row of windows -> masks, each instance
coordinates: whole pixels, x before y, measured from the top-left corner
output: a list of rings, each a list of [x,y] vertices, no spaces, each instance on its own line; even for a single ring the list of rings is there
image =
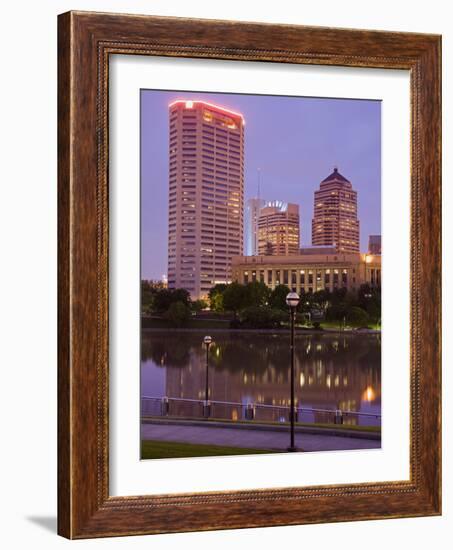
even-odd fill
[[[270,285],[274,282],[276,285],[280,284],[289,285],[291,280],[292,285],[306,285],[313,285],[316,277],[317,287],[322,281],[322,274],[319,270],[315,273],[310,269],[306,274],[304,269],[299,271],[294,270],[260,270],[258,271],[244,271],[243,277],[244,283],[259,281]],[[330,285],[332,281],[334,286],[338,285],[341,281],[342,286],[347,286],[348,280],[348,270],[344,269],[342,270],[335,269],[332,274],[328,269],[324,274],[324,285]],[[355,283],[355,277],[352,277],[352,282]]]
[[[227,133],[219,130],[215,133],[210,129],[203,127],[202,132],[202,137],[206,143],[221,144],[239,150],[241,145],[239,137],[232,134],[227,135]]]
[[[229,163],[220,159],[212,162],[206,158],[203,158],[202,163],[202,170],[212,173],[214,169],[218,172],[223,170],[224,172],[228,173],[232,176],[237,176],[238,179],[242,173],[242,171],[239,166],[235,162],[231,161],[231,159]]]
[[[241,151],[239,148],[228,146],[228,144],[223,142],[218,142],[202,140],[202,149],[208,153],[212,155],[226,155],[228,154],[234,156],[239,161],[241,157]]]
[[[234,156],[240,159],[241,152],[241,148],[223,141],[206,140],[202,140],[202,150],[212,155],[220,151],[225,154],[229,154]]]
[[[214,133],[212,128],[203,127],[201,135],[205,142],[210,143],[220,144],[232,147],[239,151],[240,148],[240,141],[239,137],[232,134],[223,133],[221,130]]]

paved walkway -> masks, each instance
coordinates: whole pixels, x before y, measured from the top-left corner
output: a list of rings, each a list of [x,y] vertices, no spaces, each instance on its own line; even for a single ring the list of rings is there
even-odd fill
[[[218,445],[285,451],[289,444],[289,431],[260,430],[233,428],[222,428],[198,426],[179,424],[164,424],[148,422],[141,425],[142,439],[185,443]],[[373,449],[382,447],[380,440],[362,439],[351,437],[347,437],[301,433],[295,433],[295,445],[306,451],[350,450],[359,449]]]

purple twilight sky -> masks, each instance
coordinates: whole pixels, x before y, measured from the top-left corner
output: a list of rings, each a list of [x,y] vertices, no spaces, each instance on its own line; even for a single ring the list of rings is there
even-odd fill
[[[141,275],[143,279],[160,279],[167,271],[168,162],[168,105],[174,99],[196,99],[205,100],[242,113],[245,119],[245,200],[257,194],[258,168],[261,169],[261,198],[268,200],[280,200],[299,204],[301,223],[301,244],[310,246],[314,191],[319,188],[319,183],[333,171],[334,165],[351,182],[358,195],[358,215],[360,222],[360,250],[366,252],[369,234],[381,234],[381,101],[277,96],[141,90]]]

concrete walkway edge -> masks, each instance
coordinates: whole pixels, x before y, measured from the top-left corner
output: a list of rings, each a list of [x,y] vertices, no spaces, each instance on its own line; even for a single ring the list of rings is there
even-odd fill
[[[246,430],[261,431],[267,431],[286,432],[290,429],[288,425],[273,425],[254,423],[247,424],[245,423],[234,423],[206,420],[191,420],[149,417],[141,417],[142,424],[152,424],[180,426],[193,426],[207,428],[218,428]],[[295,433],[353,438],[358,439],[381,440],[381,433],[343,429],[327,428],[321,428],[305,426],[299,426],[295,425]]]

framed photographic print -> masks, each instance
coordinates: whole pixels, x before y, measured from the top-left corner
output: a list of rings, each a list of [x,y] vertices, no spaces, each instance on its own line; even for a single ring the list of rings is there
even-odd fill
[[[77,12],[59,16],[59,534],[76,538],[431,515],[440,514],[440,153],[440,37],[431,35]]]

